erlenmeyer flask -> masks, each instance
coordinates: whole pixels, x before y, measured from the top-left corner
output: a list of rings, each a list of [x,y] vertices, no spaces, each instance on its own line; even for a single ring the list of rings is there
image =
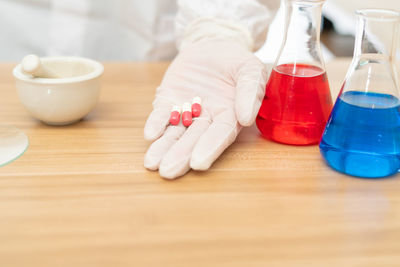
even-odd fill
[[[320,33],[321,11],[324,0],[286,0],[286,19],[285,36],[279,53],[267,84],[265,96],[257,117],[256,124],[263,136],[277,142],[296,145],[318,144],[321,137],[332,107],[332,102],[320,46]]]
[[[390,175],[398,171],[400,167],[400,108],[399,93],[393,64],[395,54],[399,13],[390,10],[367,9],[356,11],[358,18],[356,39],[353,60],[347,73],[346,78],[327,125],[320,144],[320,150],[323,156],[330,166],[337,170],[354,176],[367,177],[381,177]]]

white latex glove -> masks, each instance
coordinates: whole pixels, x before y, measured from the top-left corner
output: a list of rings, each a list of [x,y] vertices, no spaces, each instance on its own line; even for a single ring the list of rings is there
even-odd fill
[[[249,50],[245,45],[232,39],[215,37],[202,39],[196,42],[187,44],[181,51],[169,67],[160,86],[157,90],[153,105],[154,109],[148,118],[144,130],[145,139],[154,141],[149,148],[144,158],[144,166],[151,170],[158,170],[162,177],[172,179],[185,174],[191,168],[195,170],[207,170],[228,146],[232,144],[243,126],[249,126],[254,122],[264,96],[266,83],[266,72],[265,67]],[[181,105],[185,102],[191,102],[194,96],[200,96],[202,100],[202,112],[200,117],[194,119],[192,125],[187,128],[180,124],[176,126],[169,125],[169,118],[172,105]]]

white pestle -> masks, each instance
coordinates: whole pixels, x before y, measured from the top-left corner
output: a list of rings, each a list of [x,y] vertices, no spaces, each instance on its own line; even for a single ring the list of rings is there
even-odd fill
[[[43,65],[39,57],[35,55],[29,55],[24,57],[21,63],[21,68],[23,72],[32,75],[33,77],[40,78],[59,78],[61,77],[54,72]]]

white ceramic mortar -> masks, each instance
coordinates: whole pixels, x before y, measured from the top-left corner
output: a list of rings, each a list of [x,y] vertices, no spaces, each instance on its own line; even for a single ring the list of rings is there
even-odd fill
[[[98,62],[89,59],[76,57],[45,57],[41,59],[43,65],[57,73],[62,78],[35,78],[21,71],[21,64],[17,65],[13,71],[20,100],[28,112],[34,117],[50,125],[65,125],[73,123],[81,119],[89,113],[95,106],[98,100],[100,91],[100,77],[104,70],[103,66]]]

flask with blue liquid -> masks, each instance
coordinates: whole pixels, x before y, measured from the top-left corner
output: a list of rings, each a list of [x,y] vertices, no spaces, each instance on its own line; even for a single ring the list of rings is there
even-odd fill
[[[398,85],[394,65],[398,24],[400,17],[399,13],[394,11],[377,9],[365,9],[356,11],[358,19],[357,26],[357,32],[353,60],[350,66],[340,93],[332,111],[319,146],[321,154],[329,165],[336,170],[354,176],[372,178],[388,176],[398,172],[400,168],[400,105]]]

